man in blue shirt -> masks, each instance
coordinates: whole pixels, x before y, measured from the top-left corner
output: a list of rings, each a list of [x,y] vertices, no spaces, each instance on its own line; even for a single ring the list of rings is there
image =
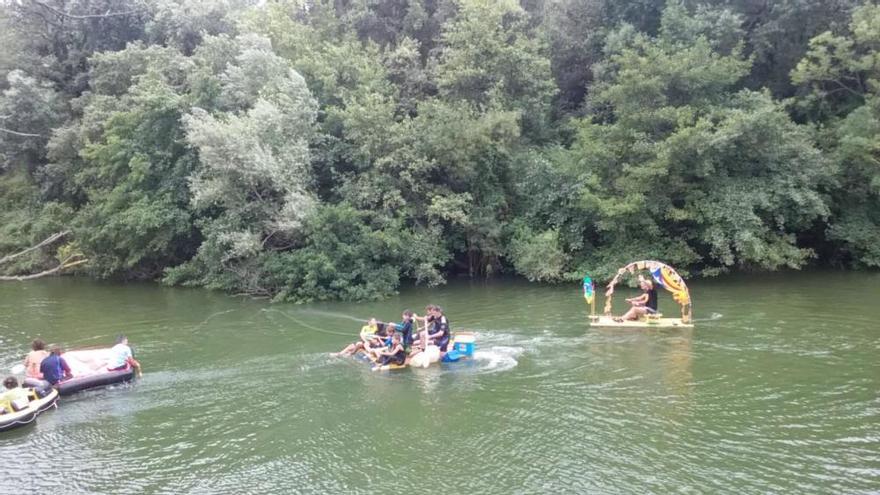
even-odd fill
[[[56,346],[51,349],[50,355],[43,360],[40,365],[40,370],[43,375],[43,379],[54,385],[61,381],[72,377],[71,370],[65,361],[61,356],[61,348]]]

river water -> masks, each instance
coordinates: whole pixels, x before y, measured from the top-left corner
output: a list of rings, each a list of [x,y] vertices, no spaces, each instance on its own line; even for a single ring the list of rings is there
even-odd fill
[[[436,289],[407,288],[397,297],[374,303],[272,304],[213,292],[136,284],[121,285],[69,278],[0,285],[0,367],[6,371],[19,362],[35,335],[71,347],[109,344],[120,331],[127,334],[146,373],[131,385],[82,393],[65,399],[31,426],[0,434],[0,492],[12,494],[50,488],[61,493],[409,493],[415,490],[427,493],[880,493],[880,327],[877,310],[880,274],[817,272],[728,277],[691,282],[697,323],[695,329],[590,330],[580,286],[542,286],[507,280],[484,283],[454,282]],[[435,368],[376,373],[360,362],[327,355],[352,340],[365,317],[396,318],[403,308],[422,309],[429,301],[444,306],[454,328],[474,330],[479,338],[475,360]],[[663,293],[660,308],[674,314],[673,301]]]

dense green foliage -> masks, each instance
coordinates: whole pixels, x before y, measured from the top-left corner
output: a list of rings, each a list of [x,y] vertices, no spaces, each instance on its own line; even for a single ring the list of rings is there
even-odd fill
[[[573,280],[588,272],[600,278],[634,258],[658,258],[694,274],[828,264],[858,267],[880,267],[880,8],[854,0],[733,1],[647,0],[632,3],[609,0],[377,0],[350,2],[323,0],[47,0],[0,4],[0,254],[22,250],[59,231],[72,231],[62,241],[0,266],[8,274],[27,273],[51,265],[58,249],[75,250],[90,260],[76,270],[97,277],[153,279],[297,301],[332,298],[363,299],[392,294],[404,279],[434,285],[453,275],[487,276],[509,272],[537,281]]]

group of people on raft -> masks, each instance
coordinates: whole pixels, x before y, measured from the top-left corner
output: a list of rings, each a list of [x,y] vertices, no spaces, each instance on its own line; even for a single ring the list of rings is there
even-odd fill
[[[362,352],[374,362],[377,367],[390,365],[405,366],[412,358],[425,350],[427,345],[436,345],[443,357],[449,349],[451,334],[449,322],[441,307],[430,303],[425,310],[425,316],[420,316],[409,310],[403,311],[400,323],[382,322],[373,317],[361,328],[359,340],[348,345],[333,356],[350,356]]]
[[[25,376],[29,382],[39,383],[38,389],[56,386],[65,380],[73,378],[71,368],[62,356],[63,350],[61,346],[55,345],[48,349],[45,340],[38,338],[32,341],[31,350],[24,360]],[[130,367],[139,368],[140,364],[134,359],[127,339],[123,334],[116,338],[116,344],[110,349],[110,359],[107,365],[107,371],[117,371],[126,369]],[[3,382],[5,389],[0,395],[0,414],[11,413],[21,409],[15,405],[20,403],[22,397],[27,397],[28,391],[22,387],[14,376],[9,376]]]

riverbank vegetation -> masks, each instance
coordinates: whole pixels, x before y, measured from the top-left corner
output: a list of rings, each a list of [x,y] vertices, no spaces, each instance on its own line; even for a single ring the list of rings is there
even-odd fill
[[[571,281],[588,272],[601,279],[632,259],[661,259],[691,274],[710,275],[733,270],[771,270],[817,264],[862,268],[880,265],[880,7],[851,0],[773,2],[741,0],[719,2],[580,0],[278,0],[37,0],[0,2],[0,252],[6,276],[38,273],[81,260],[68,270],[102,278],[149,279],[293,301],[374,298],[393,293],[403,279],[433,285],[459,274],[481,277],[510,272],[538,281]],[[10,257],[60,233],[64,234],[34,250]]]

